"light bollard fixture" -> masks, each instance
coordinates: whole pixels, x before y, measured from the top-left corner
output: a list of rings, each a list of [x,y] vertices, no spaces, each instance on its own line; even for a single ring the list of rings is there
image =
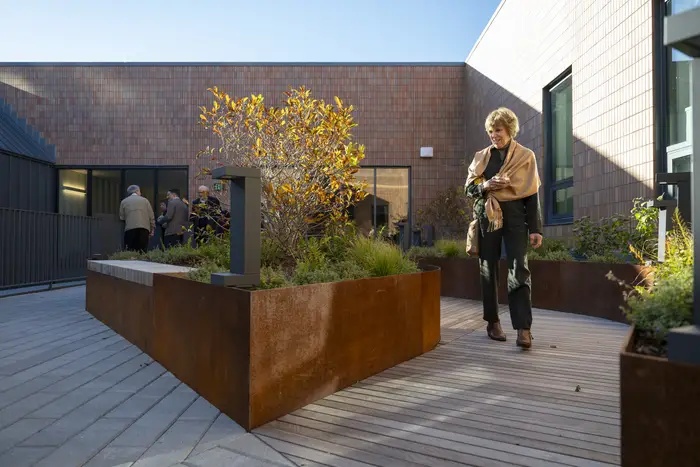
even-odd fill
[[[230,271],[226,273],[212,273],[211,278],[212,284],[230,287],[252,287],[260,284],[261,231],[261,174],[260,169],[254,168],[225,166],[213,170],[212,175],[213,179],[229,181],[230,197]]]

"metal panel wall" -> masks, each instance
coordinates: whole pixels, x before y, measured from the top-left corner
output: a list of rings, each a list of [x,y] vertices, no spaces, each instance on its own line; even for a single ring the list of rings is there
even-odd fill
[[[0,208],[9,208],[49,212],[56,212],[57,185],[56,170],[52,165],[27,158],[11,155],[0,151]]]
[[[107,219],[65,215],[5,208],[0,208],[0,289],[33,285],[71,279],[85,278],[86,260],[96,254],[107,255],[121,249],[121,238],[117,235],[105,235],[108,231],[120,232],[121,224]]]

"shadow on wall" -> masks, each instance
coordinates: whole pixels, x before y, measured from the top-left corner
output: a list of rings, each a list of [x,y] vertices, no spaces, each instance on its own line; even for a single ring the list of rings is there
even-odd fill
[[[572,167],[573,171],[574,219],[589,216],[594,219],[628,213],[632,207],[632,200],[637,197],[653,199],[653,170],[647,180],[641,180],[624,167],[613,161],[613,157],[629,161],[631,154],[648,155],[648,160],[630,161],[637,166],[646,163],[653,167],[653,153],[650,139],[648,153],[643,150],[643,143],[629,136],[640,129],[630,127],[626,134],[619,135],[620,140],[625,142],[626,147],[620,154],[608,155],[588,145],[577,132],[576,116],[574,112],[573,147]],[[508,107],[516,113],[520,122],[520,133],[516,140],[534,151],[537,157],[542,186],[540,190],[540,200],[545,223],[547,225],[546,199],[547,195],[546,163],[551,163],[551,156],[545,154],[544,118],[543,113],[474,68],[466,64],[466,101],[465,124],[467,156],[465,161],[464,176],[475,152],[490,145],[484,126],[484,122],[489,112],[501,106]],[[546,226],[545,235],[553,237],[570,237],[572,225],[568,225]],[[549,83],[542,83],[542,89]]]

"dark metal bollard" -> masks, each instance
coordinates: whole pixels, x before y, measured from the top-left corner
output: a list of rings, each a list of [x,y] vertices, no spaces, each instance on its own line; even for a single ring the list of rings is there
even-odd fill
[[[691,173],[687,172],[681,173],[658,173],[656,176],[656,181],[658,185],[665,186],[675,186],[675,196],[679,213],[682,219],[689,224],[692,223],[691,193]]]
[[[260,285],[260,267],[261,245],[260,229],[261,217],[261,179],[260,170],[256,168],[232,167],[215,168],[211,178],[230,181],[230,273],[215,273],[211,275],[211,281],[214,285],[247,287]]]

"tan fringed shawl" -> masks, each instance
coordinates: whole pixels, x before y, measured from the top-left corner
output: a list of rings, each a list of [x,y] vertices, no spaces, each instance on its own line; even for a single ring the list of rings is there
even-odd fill
[[[503,216],[499,202],[522,199],[537,193],[541,184],[539,176],[534,152],[524,147],[512,139],[510,146],[503,165],[497,175],[510,177],[510,183],[507,187],[500,190],[488,192],[485,207],[486,212],[489,222],[489,231],[494,231],[503,227]],[[476,153],[474,158],[469,167],[468,176],[465,186],[469,186],[472,182],[483,183],[483,173],[488,164],[493,146],[489,147]]]

